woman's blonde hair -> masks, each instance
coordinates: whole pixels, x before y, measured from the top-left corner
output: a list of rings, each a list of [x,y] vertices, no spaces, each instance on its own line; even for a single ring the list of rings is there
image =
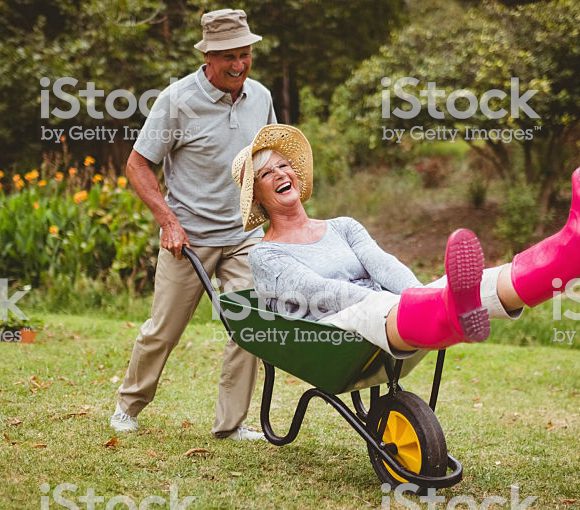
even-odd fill
[[[253,167],[256,173],[264,166],[265,166],[268,161],[271,157],[274,151],[270,149],[265,149],[258,151],[253,155],[252,160]]]

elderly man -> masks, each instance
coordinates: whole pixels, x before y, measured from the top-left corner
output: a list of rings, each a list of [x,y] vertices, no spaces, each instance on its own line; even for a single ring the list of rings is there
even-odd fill
[[[239,193],[230,175],[231,164],[236,154],[251,141],[260,127],[276,121],[270,92],[259,83],[248,78],[252,63],[252,45],[262,39],[250,31],[244,10],[223,9],[202,15],[203,40],[194,46],[203,53],[205,62],[197,71],[172,84],[159,95],[142,129],[127,163],[127,176],[139,196],[151,210],[161,229],[161,245],[157,265],[151,317],[141,326],[124,380],[119,390],[117,407],[109,423],[117,431],[136,431],[138,426],[137,415],[154,397],[160,376],[170,352],[178,342],[204,291],[189,262],[181,257],[182,245],[191,246],[202,261],[207,272],[218,277],[221,287],[231,289],[252,286],[247,259],[249,248],[263,236],[261,229],[244,232],[239,211]],[[215,437],[242,440],[261,439],[263,435],[244,426],[256,378],[257,360],[230,340],[225,347],[213,433]],[[162,162],[167,192],[164,198],[150,165]]]

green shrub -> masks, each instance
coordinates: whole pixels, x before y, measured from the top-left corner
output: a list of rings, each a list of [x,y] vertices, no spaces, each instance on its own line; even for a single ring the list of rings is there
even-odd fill
[[[301,90],[300,98],[301,110],[301,121],[298,126],[304,133],[312,147],[314,158],[314,176],[316,184],[333,184],[349,174],[349,144],[346,138],[331,120],[322,121],[323,109],[323,102],[315,97],[310,88],[306,87]]]
[[[156,227],[147,208],[136,195],[126,189],[127,180],[122,177],[118,179],[95,173],[92,158],[87,158],[85,167],[80,171],[71,167],[66,171],[33,170],[23,176],[16,174],[12,177],[9,194],[0,189],[0,277],[15,279],[21,284],[30,284],[34,288],[43,287],[58,303],[74,297],[77,282],[92,281],[91,288],[98,287],[96,281],[106,285],[108,293],[118,290],[138,291],[150,285],[158,245]],[[10,182],[5,178],[6,189]]]
[[[479,176],[471,180],[469,184],[467,193],[469,202],[474,208],[479,209],[483,208],[485,204],[487,196],[488,186],[485,180]]]
[[[521,250],[528,242],[531,238],[540,219],[536,201],[537,194],[533,187],[527,184],[520,183],[512,186],[507,190],[507,194],[505,202],[501,205],[501,217],[497,223],[496,232],[499,237],[507,241],[514,252]]]

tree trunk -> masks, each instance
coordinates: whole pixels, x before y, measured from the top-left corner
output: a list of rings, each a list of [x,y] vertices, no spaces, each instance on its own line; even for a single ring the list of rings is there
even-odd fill
[[[290,88],[291,84],[289,64],[287,59],[283,59],[282,64],[282,106],[281,110],[282,116],[281,122],[285,124],[291,124],[291,103]]]
[[[538,160],[542,166],[539,170],[542,177],[539,183],[540,189],[538,200],[538,205],[540,217],[540,221],[536,230],[535,234],[539,236],[543,236],[548,212],[550,208],[558,175],[560,175],[562,171],[564,152],[563,142],[560,131],[551,135],[546,147],[545,151]]]
[[[488,147],[482,148],[469,141],[470,146],[472,150],[473,150],[483,158],[491,163],[495,169],[502,180],[507,180],[507,178],[504,167],[493,152]]]
[[[532,183],[534,178],[534,171],[532,157],[532,144],[528,141],[523,142],[524,162],[524,170],[526,178],[526,182]]]

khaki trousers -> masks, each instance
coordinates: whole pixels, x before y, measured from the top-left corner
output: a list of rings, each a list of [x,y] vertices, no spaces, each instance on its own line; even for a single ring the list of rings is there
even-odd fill
[[[201,283],[188,259],[177,260],[166,249],[160,249],[155,278],[155,288],[151,316],[141,327],[135,343],[124,380],[119,390],[119,404],[128,415],[137,416],[145,406],[153,400],[161,374],[169,355],[178,342],[193,314],[204,291]],[[257,376],[257,359],[229,340],[224,349],[222,370],[219,383],[216,416],[212,432],[217,437],[224,437],[236,429],[246,418]],[[249,248],[258,242],[259,238],[252,238],[237,246],[219,247],[192,247],[208,274],[217,276],[221,292],[252,287],[253,281],[247,259]]]

